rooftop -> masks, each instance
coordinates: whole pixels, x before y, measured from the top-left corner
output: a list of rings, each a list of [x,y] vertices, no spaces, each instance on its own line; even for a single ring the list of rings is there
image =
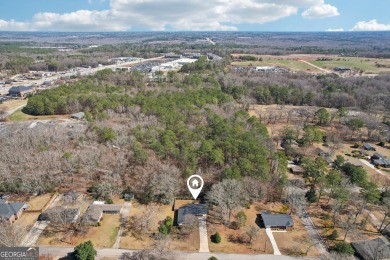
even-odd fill
[[[379,237],[371,240],[365,240],[353,242],[351,244],[354,249],[355,249],[356,253],[357,254],[364,259],[368,260],[381,259],[389,259],[390,257],[390,250],[389,246],[390,246],[389,242],[383,237]]]
[[[293,225],[293,220],[291,216],[292,215],[284,214],[272,214],[268,212],[263,211],[261,214],[263,221],[264,225],[266,228],[271,227],[292,227]]]
[[[184,223],[185,221],[185,216],[189,214],[196,216],[202,216],[207,214],[207,208],[205,204],[190,204],[181,207],[178,209],[177,222],[180,225]]]

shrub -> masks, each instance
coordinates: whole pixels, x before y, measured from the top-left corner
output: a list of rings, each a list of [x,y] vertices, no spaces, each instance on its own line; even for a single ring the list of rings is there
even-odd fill
[[[329,236],[329,239],[333,240],[337,239],[339,235],[337,231],[338,230],[333,230],[332,234]]]
[[[382,141],[378,143],[378,146],[384,147],[385,145],[386,144]]]
[[[244,211],[239,211],[236,216],[236,220],[238,228],[240,228],[244,226],[245,226],[247,219],[247,217]]]
[[[344,242],[340,242],[336,244],[334,248],[335,251],[345,254],[352,255],[354,254],[354,250],[351,245],[352,244]]]
[[[220,243],[221,241],[221,237],[219,233],[217,231],[212,237],[212,242],[215,243]]]
[[[111,198],[107,198],[109,199],[106,199],[106,203],[109,204],[113,204],[113,200]]]
[[[219,259],[214,256],[211,257],[207,259],[210,260],[217,260]]]
[[[170,234],[172,229],[173,223],[173,221],[171,217],[169,216],[167,216],[165,220],[160,224],[159,231],[160,233],[166,235]]]

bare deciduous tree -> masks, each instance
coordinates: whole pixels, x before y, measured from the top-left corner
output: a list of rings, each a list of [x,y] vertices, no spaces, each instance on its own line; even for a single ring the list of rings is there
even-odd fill
[[[0,246],[7,247],[13,247],[20,246],[22,241],[22,240],[26,234],[26,232],[25,228],[18,226],[12,224],[5,220],[0,220]]]

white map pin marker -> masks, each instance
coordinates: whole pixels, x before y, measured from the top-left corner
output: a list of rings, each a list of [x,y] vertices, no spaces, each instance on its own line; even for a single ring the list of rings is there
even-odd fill
[[[196,200],[200,193],[203,187],[204,183],[204,182],[201,176],[197,175],[191,175],[187,180],[187,184],[188,188],[195,200]]]

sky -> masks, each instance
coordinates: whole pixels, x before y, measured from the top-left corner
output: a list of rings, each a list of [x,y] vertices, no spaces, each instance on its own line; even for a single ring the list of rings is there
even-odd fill
[[[390,31],[390,0],[0,0],[0,31],[46,31],[75,32],[138,31],[297,31],[381,31],[385,30]]]

